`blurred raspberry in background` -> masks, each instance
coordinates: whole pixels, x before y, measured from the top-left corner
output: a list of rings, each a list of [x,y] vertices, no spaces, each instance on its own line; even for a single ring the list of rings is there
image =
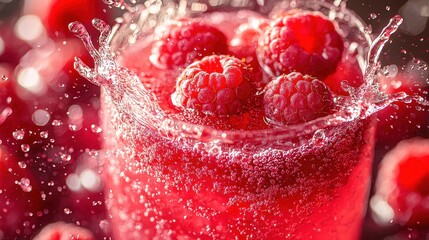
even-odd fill
[[[99,172],[100,126],[97,112],[99,105],[99,89],[78,75],[73,68],[74,57],[79,57],[89,62],[89,55],[79,40],[70,33],[67,26],[71,21],[80,21],[88,25],[95,16],[112,24],[112,18],[106,10],[107,6],[101,1],[87,0],[68,0],[28,1],[0,1],[0,145],[1,149],[0,180],[0,208],[9,210],[0,213],[0,239],[31,239],[45,225],[51,222],[62,221],[73,223],[90,229],[99,240],[107,234],[101,229],[100,223],[106,222],[102,189],[102,182]],[[21,186],[32,186],[24,191]]]
[[[86,63],[92,62],[80,41],[68,31],[67,25],[73,21],[80,21],[87,26],[95,16],[112,25],[114,16],[118,14],[116,8],[110,8],[100,0],[0,0],[0,232],[0,239],[31,239],[47,224],[58,221],[70,223],[90,230],[98,240],[109,236],[109,227],[104,209],[103,182],[99,173],[100,161],[100,138],[102,133],[97,113],[99,106],[99,89],[78,75],[73,68],[73,57],[80,57]],[[401,91],[413,94],[417,93],[427,98],[428,90],[429,33],[428,29],[429,5],[428,0],[390,0],[384,1],[360,0],[347,2],[348,7],[355,11],[368,24],[367,31],[377,35],[385,25],[389,18],[398,13],[402,14],[405,20],[399,31],[386,46],[381,58],[388,74],[380,77],[381,88],[390,93]],[[429,138],[428,124],[429,118],[427,111],[417,110],[419,105],[399,103],[382,111],[379,115],[378,141],[374,166],[374,177],[378,169],[378,164],[387,152],[401,140],[417,136]],[[369,214],[364,229],[362,239],[428,239],[429,226],[422,224],[410,226],[406,224],[396,224],[394,212],[385,205],[373,205],[371,210],[384,211],[387,222],[382,224]],[[99,35],[94,28],[87,28],[93,38]]]

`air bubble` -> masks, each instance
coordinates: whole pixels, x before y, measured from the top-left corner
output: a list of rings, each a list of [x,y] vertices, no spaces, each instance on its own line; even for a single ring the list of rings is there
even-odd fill
[[[370,16],[370,18],[374,20],[375,19],[377,18],[377,14],[375,13],[371,13]]]
[[[9,78],[5,75],[2,75],[1,79],[4,81],[7,81],[8,79]]]

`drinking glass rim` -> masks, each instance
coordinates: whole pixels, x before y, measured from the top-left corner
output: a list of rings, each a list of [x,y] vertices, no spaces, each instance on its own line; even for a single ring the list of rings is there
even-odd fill
[[[316,131],[320,129],[321,124],[327,121],[339,118],[344,119],[336,112],[328,115],[308,122],[293,125],[274,127],[266,129],[248,130],[223,130],[201,124],[192,123],[177,119],[172,118],[167,115],[163,117],[157,116],[155,112],[144,108],[145,115],[131,114],[132,119],[141,124],[148,124],[147,118],[151,118],[152,128],[159,130],[165,130],[168,128],[169,135],[174,128],[174,133],[191,139],[202,140],[209,142],[226,143],[232,143],[245,140],[268,140],[272,141],[294,139],[306,136],[311,137]],[[366,25],[362,19],[358,15],[348,8],[341,8],[341,16],[341,20],[352,24],[353,28],[358,29],[359,34],[363,36],[368,49],[371,44],[373,39],[370,34],[365,31]],[[109,37],[109,41],[112,53],[117,54],[122,46],[118,48],[112,47],[125,24],[123,22],[115,25]],[[311,7],[318,6],[324,8],[331,9],[336,6],[326,0],[318,1],[303,1],[306,7]],[[354,116],[342,122],[329,125],[329,128],[334,128],[339,126],[343,123],[361,120],[360,116]],[[139,10],[139,15],[149,11],[149,7],[144,7]],[[345,20],[344,16],[348,16],[349,20]],[[135,83],[143,86],[143,83],[139,82]],[[115,105],[118,109],[118,103],[114,102]],[[367,54],[368,50],[363,51]],[[285,2],[279,2],[280,5]],[[321,129],[326,129],[326,125],[325,127]],[[182,132],[177,133],[178,130]]]

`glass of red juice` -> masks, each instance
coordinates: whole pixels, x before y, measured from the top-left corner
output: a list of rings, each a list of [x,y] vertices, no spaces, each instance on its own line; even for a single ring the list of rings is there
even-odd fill
[[[361,108],[359,101],[351,97],[338,97],[345,110],[305,123],[289,126],[273,126],[267,123],[258,109],[237,116],[221,118],[207,116],[200,119],[198,114],[183,114],[168,103],[172,90],[168,82],[175,81],[179,70],[162,70],[152,66],[149,60],[154,29],[170,19],[184,16],[203,18],[221,28],[229,39],[237,25],[255,16],[273,16],[294,8],[319,11],[337,23],[345,42],[344,55],[337,70],[331,75],[342,76],[342,71],[356,72],[361,79],[371,38],[364,32],[364,25],[360,18],[340,4],[335,5],[327,2],[297,1],[289,2],[267,1],[261,6],[255,1],[191,1],[184,3],[156,3],[124,16],[122,25],[115,30],[110,46],[116,57],[115,61],[128,70],[118,69],[119,83],[103,89],[101,102],[105,153],[104,169],[107,204],[113,235],[118,239],[358,239],[366,207],[373,153],[375,124],[373,116],[360,117],[352,112]]]

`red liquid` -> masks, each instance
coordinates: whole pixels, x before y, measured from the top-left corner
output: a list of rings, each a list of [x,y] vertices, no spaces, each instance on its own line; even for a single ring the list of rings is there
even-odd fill
[[[169,104],[168,96],[173,91],[171,82],[175,73],[154,70],[147,64],[148,48],[139,47],[123,55],[122,63],[126,67],[145,74],[140,76],[146,87],[153,90],[163,108],[171,118],[208,125],[218,129],[241,131],[242,135],[252,133],[246,130],[267,129],[267,138],[256,141],[253,136],[229,143],[219,143],[207,142],[203,136],[196,140],[186,136],[164,134],[150,124],[138,123],[125,113],[119,111],[106,94],[102,100],[103,106],[102,118],[104,126],[106,158],[105,169],[107,192],[107,204],[111,219],[114,236],[118,239],[321,239],[358,239],[362,220],[365,212],[374,140],[374,118],[357,120],[324,130],[325,140],[311,140],[313,135],[289,138],[280,143],[270,137],[269,128],[258,110],[230,119],[218,119],[193,117],[179,112]],[[154,84],[146,84],[151,79],[159,80]],[[183,129],[177,129],[177,133],[184,133]]]

